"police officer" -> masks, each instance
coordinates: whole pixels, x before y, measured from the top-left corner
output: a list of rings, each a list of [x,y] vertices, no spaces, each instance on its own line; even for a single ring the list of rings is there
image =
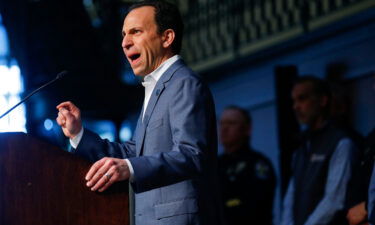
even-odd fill
[[[252,149],[249,142],[251,135],[252,119],[246,110],[236,106],[229,106],[223,111],[220,121],[220,140],[224,148],[224,153],[219,159],[219,174],[221,182],[223,204],[227,225],[247,225],[251,224],[262,225],[268,225],[272,224],[272,217],[273,201],[276,181],[275,180],[275,174],[271,163],[266,157]]]

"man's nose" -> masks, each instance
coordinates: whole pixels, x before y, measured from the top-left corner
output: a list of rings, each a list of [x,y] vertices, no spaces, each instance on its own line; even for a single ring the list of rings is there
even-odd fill
[[[125,36],[124,35],[122,42],[122,48],[129,49],[133,44],[131,39],[129,38],[131,37]]]

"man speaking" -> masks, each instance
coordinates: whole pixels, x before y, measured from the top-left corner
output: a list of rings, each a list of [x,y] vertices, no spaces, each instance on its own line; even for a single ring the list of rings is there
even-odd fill
[[[124,53],[132,68],[135,75],[144,77],[142,86],[145,86],[145,97],[144,102],[133,137],[130,141],[123,143],[116,143],[101,139],[98,135],[82,127],[80,111],[72,102],[64,102],[56,107],[59,111],[57,121],[75,149],[75,153],[95,162],[88,172],[85,178],[88,186],[92,191],[103,191],[117,181],[129,180],[135,194],[135,206],[134,215],[135,225],[186,225],[191,224],[198,225],[214,225],[221,224],[217,187],[217,141],[215,111],[212,96],[207,86],[202,82],[201,78],[187,67],[178,54],[181,48],[183,25],[181,16],[176,6],[163,1],[142,1],[130,7],[129,12],[124,21],[122,33],[123,37],[122,46]]]

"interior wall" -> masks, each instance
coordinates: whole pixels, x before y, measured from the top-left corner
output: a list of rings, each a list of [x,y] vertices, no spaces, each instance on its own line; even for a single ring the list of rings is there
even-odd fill
[[[352,93],[351,97],[352,107],[352,122],[355,129],[365,136],[373,129],[375,128],[375,71],[365,76],[363,76],[350,82],[350,92]]]

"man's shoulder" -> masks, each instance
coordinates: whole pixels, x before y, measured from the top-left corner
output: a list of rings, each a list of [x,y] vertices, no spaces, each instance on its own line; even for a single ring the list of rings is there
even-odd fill
[[[201,82],[202,80],[201,76],[197,73],[195,72],[182,61],[181,62],[176,69],[175,74],[176,75],[172,77],[175,79],[180,80],[188,80],[197,81]],[[176,63],[178,63],[177,61]]]
[[[327,126],[327,134],[333,135],[337,136],[341,138],[351,138],[351,136],[349,130],[345,128],[335,125],[337,124],[331,123]]]
[[[269,158],[262,153],[256,150],[252,149],[253,150],[248,151],[248,155],[249,154],[251,158],[253,158],[255,161],[260,162],[269,166],[272,167],[272,164]]]
[[[195,72],[185,64],[183,64],[176,68],[173,74],[168,82],[169,83],[168,85],[178,89],[182,89],[188,87],[191,91],[198,90],[205,91],[209,90],[207,83],[204,80],[199,74]]]
[[[161,82],[164,83],[171,83],[184,81],[197,82],[201,82],[201,78],[199,75],[186,65],[186,63],[181,59],[179,59],[171,65],[164,73],[161,78]]]
[[[349,132],[345,129],[332,123],[328,123],[325,127],[317,131],[314,131],[311,137],[307,131],[304,135],[303,134],[304,138],[303,142],[305,142],[309,140],[313,142],[321,142],[325,140],[325,142],[329,141],[327,142],[334,144],[336,147],[335,143],[338,143],[343,140],[348,140],[353,141],[353,139]],[[313,137],[312,138],[312,139],[309,138]]]

